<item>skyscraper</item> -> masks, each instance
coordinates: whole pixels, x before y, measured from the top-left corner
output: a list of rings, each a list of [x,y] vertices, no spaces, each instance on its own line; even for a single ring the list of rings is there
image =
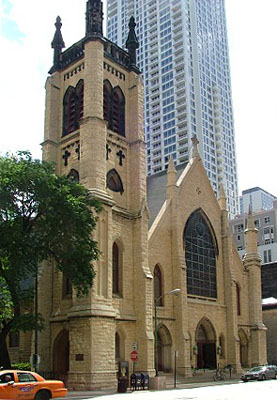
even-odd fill
[[[177,164],[188,162],[191,157],[191,139],[195,134],[199,141],[199,150],[214,190],[217,195],[220,182],[224,183],[230,216],[238,214],[238,199],[237,174],[232,103],[224,0],[107,0],[107,37],[124,48],[127,36],[129,17],[134,15],[137,25],[137,33],[140,45],[138,52],[138,64],[143,74],[145,91],[144,117],[145,121],[145,138],[147,145],[147,175],[154,174],[166,168],[171,154]]]

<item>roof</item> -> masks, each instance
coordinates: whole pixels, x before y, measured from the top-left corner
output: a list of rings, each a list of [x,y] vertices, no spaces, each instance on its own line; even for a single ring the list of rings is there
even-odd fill
[[[147,177],[147,203],[150,213],[150,217],[149,226],[150,228],[159,212],[166,198],[167,171],[168,170],[164,170],[158,173]],[[183,163],[175,166],[177,176],[176,178],[176,182],[187,165],[187,163]]]

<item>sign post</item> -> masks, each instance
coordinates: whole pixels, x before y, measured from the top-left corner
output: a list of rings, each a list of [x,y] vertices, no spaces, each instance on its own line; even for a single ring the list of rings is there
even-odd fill
[[[130,353],[130,357],[133,362],[133,372],[135,372],[135,365],[138,359],[138,352],[135,350],[134,350]]]

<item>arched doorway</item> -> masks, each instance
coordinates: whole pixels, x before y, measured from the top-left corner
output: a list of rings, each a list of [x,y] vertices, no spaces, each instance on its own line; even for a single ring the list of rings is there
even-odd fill
[[[53,351],[53,370],[55,377],[65,381],[67,380],[67,376],[69,369],[69,333],[68,331],[64,329],[57,336],[54,342]]]
[[[171,336],[169,331],[164,325],[160,325],[158,329],[158,370],[161,371],[166,372],[170,372],[171,370],[171,355],[172,341]]]
[[[197,361],[197,368],[203,369],[204,368],[216,368],[216,337],[214,329],[212,325],[208,319],[204,319],[200,321],[196,330],[196,343],[198,348]]]
[[[240,362],[242,367],[248,367],[248,341],[247,337],[245,333],[241,328],[238,333],[240,342]]]

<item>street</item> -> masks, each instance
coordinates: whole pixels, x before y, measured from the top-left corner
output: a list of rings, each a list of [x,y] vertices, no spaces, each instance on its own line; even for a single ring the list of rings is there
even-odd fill
[[[121,394],[104,395],[99,398],[102,400],[182,400],[243,400],[248,398],[252,400],[257,399],[267,400],[275,398],[277,390],[277,380],[268,380],[268,381],[227,384],[220,384],[209,386],[193,388],[186,388],[161,391],[138,391]],[[76,399],[80,400],[93,398],[85,395],[79,398],[80,393],[75,397],[74,392],[71,392],[70,396],[66,397],[66,399]]]

